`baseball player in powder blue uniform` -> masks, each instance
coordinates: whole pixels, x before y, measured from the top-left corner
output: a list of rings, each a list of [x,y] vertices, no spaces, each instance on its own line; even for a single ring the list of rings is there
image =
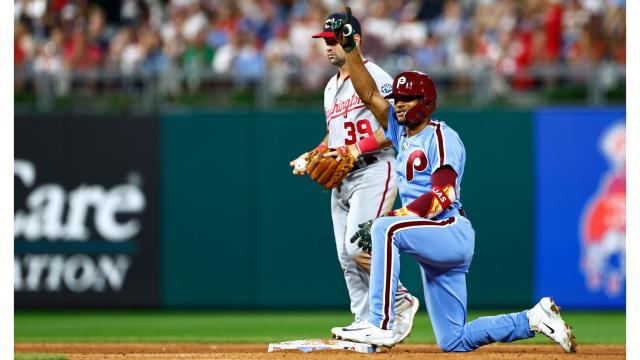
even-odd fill
[[[560,317],[559,308],[550,297],[545,297],[532,309],[514,313],[480,318],[468,323],[466,317],[467,296],[466,289],[466,275],[474,253],[475,231],[462,209],[461,196],[461,184],[467,152],[458,134],[444,123],[430,117],[436,106],[436,89],[430,77],[423,73],[413,71],[400,73],[394,80],[392,93],[385,99],[379,93],[372,79],[360,60],[359,49],[350,39],[352,33],[348,15],[345,20],[335,24],[333,28],[337,38],[347,53],[346,60],[354,87],[365,105],[374,113],[397,152],[396,168],[399,193],[403,207],[363,224],[351,240],[372,254],[370,285],[370,311],[368,321],[357,329],[344,329],[336,335],[342,339],[390,347],[395,344],[392,332],[394,325],[394,295],[400,272],[400,252],[407,253],[417,260],[421,269],[426,304],[438,345],[444,351],[471,351],[483,345],[495,342],[506,342],[533,337],[539,331],[557,342],[565,352],[574,352],[577,346],[571,329]],[[350,150],[357,156],[361,150],[351,146]]]

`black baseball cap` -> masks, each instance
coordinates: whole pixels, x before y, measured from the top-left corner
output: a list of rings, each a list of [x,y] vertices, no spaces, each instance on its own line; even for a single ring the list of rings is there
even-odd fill
[[[346,13],[335,13],[330,15],[329,15],[325,21],[323,28],[323,31],[312,36],[312,38],[336,38],[331,28],[331,25],[334,21],[342,19],[342,20],[346,19]],[[355,33],[361,35],[361,26],[358,20],[352,14],[351,20],[351,24]]]

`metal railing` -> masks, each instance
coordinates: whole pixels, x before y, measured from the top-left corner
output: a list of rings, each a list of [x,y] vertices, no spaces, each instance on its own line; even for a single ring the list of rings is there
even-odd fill
[[[256,79],[241,79],[231,74],[217,74],[209,70],[192,70],[177,68],[160,73],[139,72],[127,73],[111,70],[89,71],[70,71],[51,73],[40,73],[16,69],[14,80],[14,103],[16,113],[86,112],[117,112],[148,113],[171,109],[215,108],[226,107],[249,107],[265,109],[287,106],[322,105],[323,87],[307,88],[299,80],[302,73],[284,74],[267,71]],[[606,63],[596,65],[572,66],[540,66],[512,75],[499,74],[490,67],[478,67],[462,71],[445,67],[419,69],[431,75],[438,87],[438,102],[447,106],[482,107],[500,105],[507,106],[526,107],[549,104],[574,104],[601,105],[626,103],[626,71],[624,66]],[[397,63],[391,62],[382,65],[391,75],[403,71]],[[334,69],[328,69],[326,78],[332,77]],[[273,84],[281,84],[277,90]],[[282,84],[286,85],[283,92]]]

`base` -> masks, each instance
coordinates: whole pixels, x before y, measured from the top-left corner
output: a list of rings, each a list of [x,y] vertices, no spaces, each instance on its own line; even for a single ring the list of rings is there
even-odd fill
[[[381,347],[374,345],[341,340],[329,339],[310,339],[306,340],[299,340],[276,343],[269,344],[268,352],[273,352],[287,350],[297,350],[303,352],[309,352],[323,350],[338,350],[353,351],[361,353],[373,353],[382,351]]]

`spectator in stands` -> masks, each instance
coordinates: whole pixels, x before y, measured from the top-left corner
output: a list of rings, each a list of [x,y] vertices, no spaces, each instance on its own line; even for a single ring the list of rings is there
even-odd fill
[[[32,58],[36,50],[35,48],[35,44],[28,27],[23,21],[17,21],[14,25],[14,64],[15,68],[20,69],[27,66]]]
[[[417,3],[410,3],[403,7],[400,15],[400,19],[392,34],[391,38],[394,39],[394,46],[396,49],[401,48],[405,48],[410,52],[424,43],[427,35],[427,28],[425,24],[417,19],[418,7]]]
[[[51,39],[46,42],[45,45],[40,48],[39,52],[34,61],[34,71],[37,73],[55,75],[63,71],[63,65],[61,53],[61,50],[64,39],[61,28],[54,28],[52,31]]]
[[[295,74],[299,67],[299,62],[295,55],[295,51],[288,40],[289,31],[285,25],[280,25],[275,32],[275,36],[267,41],[264,47],[264,54],[267,67],[271,76],[269,80],[270,91],[275,94],[284,94],[288,89],[289,77]]]
[[[150,29],[144,29],[140,37],[141,57],[140,68],[143,72],[158,74],[164,71],[168,66],[168,60],[166,56],[163,52],[160,37],[157,31]]]
[[[210,69],[214,55],[214,51],[206,42],[206,33],[204,28],[190,41],[188,41],[185,49],[181,56],[181,62],[184,68],[188,70],[201,70]]]
[[[446,52],[439,37],[434,33],[429,33],[424,42],[421,46],[416,47],[413,57],[417,67],[422,68],[439,68],[445,66],[446,56]]]
[[[234,57],[232,67],[233,79],[238,85],[254,84],[261,78],[265,67],[263,54],[259,49],[259,43],[253,32],[246,31],[240,33],[240,45]]]
[[[98,68],[101,64],[103,56],[103,52],[99,44],[89,41],[86,26],[82,23],[78,23],[74,28],[72,33],[63,46],[62,56],[64,67],[70,70],[93,70]]]

